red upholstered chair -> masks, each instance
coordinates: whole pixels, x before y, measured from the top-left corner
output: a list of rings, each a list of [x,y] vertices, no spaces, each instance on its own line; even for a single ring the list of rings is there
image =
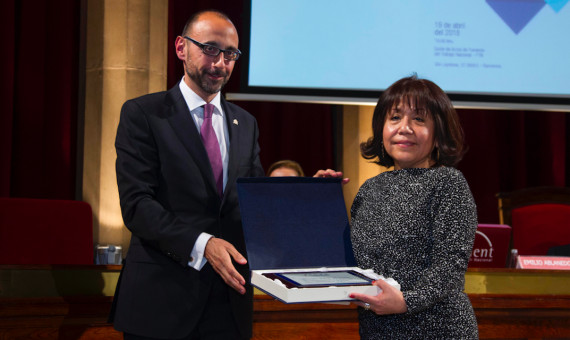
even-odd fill
[[[519,255],[546,255],[550,247],[570,244],[570,188],[562,187],[535,187],[509,192],[497,193],[499,208],[500,223],[510,225],[512,229],[512,237],[511,248],[517,249]]]
[[[8,198],[0,198],[0,264],[30,265],[45,264],[93,264],[93,224],[91,207],[87,203],[78,201]]]

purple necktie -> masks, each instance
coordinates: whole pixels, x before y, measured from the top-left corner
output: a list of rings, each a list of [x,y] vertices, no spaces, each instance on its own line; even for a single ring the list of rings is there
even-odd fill
[[[215,132],[212,126],[212,116],[214,109],[214,104],[204,104],[204,119],[200,131],[202,140],[207,151],[216,184],[220,198],[223,194],[223,167],[220,148]]]

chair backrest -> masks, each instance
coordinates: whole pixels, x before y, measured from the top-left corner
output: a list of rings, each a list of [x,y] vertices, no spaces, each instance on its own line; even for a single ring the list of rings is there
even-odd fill
[[[84,202],[77,201],[13,198],[0,198],[0,264],[28,265],[47,264],[71,264],[84,265],[93,264],[93,220],[91,206]]]
[[[512,229],[512,237],[511,248],[517,249],[519,255],[545,255],[550,247],[570,244],[570,188],[562,187],[535,187],[509,192],[501,192],[496,195],[498,199],[500,223],[510,225]]]

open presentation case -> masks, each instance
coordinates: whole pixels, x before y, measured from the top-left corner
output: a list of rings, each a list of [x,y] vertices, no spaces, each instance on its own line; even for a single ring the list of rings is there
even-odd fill
[[[370,283],[375,280],[382,279],[399,289],[399,285],[394,279],[386,279],[370,270],[358,268],[354,259],[350,238],[350,229],[342,192],[341,179],[332,178],[282,177],[265,177],[263,178],[241,178],[237,180],[238,193],[249,264],[252,271],[251,282],[257,288],[285,303],[350,301],[349,294],[353,292],[375,295],[379,293],[379,288]]]

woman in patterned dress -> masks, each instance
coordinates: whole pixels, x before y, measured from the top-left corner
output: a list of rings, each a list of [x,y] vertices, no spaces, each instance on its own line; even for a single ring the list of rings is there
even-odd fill
[[[358,300],[359,310],[360,334],[362,339],[396,338],[415,339],[419,338],[462,339],[476,339],[478,335],[477,323],[471,303],[464,291],[464,278],[473,244],[477,223],[476,207],[468,185],[461,172],[454,168],[465,152],[463,134],[458,117],[447,95],[433,82],[413,76],[398,80],[382,94],[375,109],[372,122],[373,137],[361,144],[361,153],[365,159],[374,159],[377,164],[395,168],[366,181],[359,190],[351,209],[351,236],[356,259],[360,268],[373,268],[376,273],[393,278],[401,284],[401,292],[380,280],[374,283],[383,291],[376,296],[354,293],[350,296]]]

